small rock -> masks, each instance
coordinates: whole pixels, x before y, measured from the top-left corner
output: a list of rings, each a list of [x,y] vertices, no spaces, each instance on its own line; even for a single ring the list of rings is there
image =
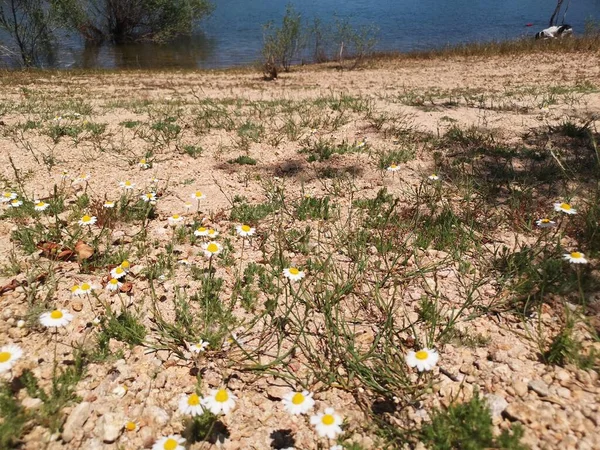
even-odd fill
[[[157,406],[151,406],[147,408],[146,413],[145,414],[149,422],[160,427],[165,426],[169,422],[170,418],[169,414],[163,409]]]
[[[515,421],[519,421],[525,424],[532,422],[532,418],[535,412],[525,403],[518,402],[516,403],[512,403],[507,406],[503,413],[509,420]]]
[[[542,397],[547,397],[549,394],[549,390],[548,386],[544,381],[540,380],[531,380],[528,384],[528,388],[532,390]]]
[[[83,303],[80,301],[73,301],[71,305],[72,309],[77,312],[78,312],[82,311],[83,307]]]
[[[63,441],[67,443],[71,442],[74,438],[76,432],[80,430],[88,419],[92,410],[91,403],[87,402],[82,402],[74,408],[68,417],[65,423],[64,428],[62,435]]]
[[[492,394],[486,394],[485,397],[487,401],[488,406],[493,417],[499,417],[504,411],[508,405],[508,402],[502,397],[498,395]]]
[[[567,398],[567,399],[571,397],[571,391],[568,389],[563,387],[559,387],[556,391],[558,396],[565,398]]]
[[[116,441],[119,437],[123,429],[124,418],[121,415],[112,413],[107,413],[100,418],[96,427],[96,435],[100,437],[104,443],[112,443]]]
[[[515,381],[512,386],[514,390],[516,395],[520,397],[525,397],[528,392],[528,388],[526,383],[519,381]]]
[[[25,397],[22,402],[23,407],[27,409],[36,409],[40,407],[43,403],[42,399],[37,398]]]

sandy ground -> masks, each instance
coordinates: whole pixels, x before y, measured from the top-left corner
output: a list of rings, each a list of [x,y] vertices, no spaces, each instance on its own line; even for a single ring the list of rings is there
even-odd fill
[[[154,176],[162,182],[156,218],[148,227],[149,236],[163,245],[171,238],[166,218],[175,213],[186,213],[185,204],[197,189],[207,195],[200,208],[210,225],[225,233],[235,224],[226,220],[233,196],[245,195],[251,203],[265,200],[262,183],[277,176],[294,198],[325,193],[326,185],[300,153],[300,140],[250,142],[246,151],[241,149],[235,130],[214,129],[198,134],[195,119],[199,105],[228,102],[228,113],[266,124],[269,131],[284,118],[248,106],[248,102],[306,102],[325,97],[349,96],[369,101],[376,114],[416,132],[440,136],[451,126],[488,130],[505,143],[520,143],[528,131],[564,121],[597,120],[600,115],[600,54],[538,55],[506,57],[376,61],[357,71],[341,71],[332,66],[299,67],[269,83],[251,71],[79,73],[36,72],[2,74],[0,158],[0,182],[5,190],[16,189],[15,170],[21,175],[27,198],[48,199],[55,184],[66,183],[74,199],[85,190],[92,198],[116,200],[122,192],[117,181],[130,180],[141,188]],[[490,398],[497,432],[517,420],[525,425],[525,442],[533,448],[600,449],[600,391],[597,371],[555,367],[541,363],[521,321],[505,315],[495,319],[480,317],[464,326],[490,337],[488,345],[474,350],[449,344],[444,347],[440,374],[424,406],[448,405],[451,400],[469,398],[477,387]],[[37,424],[25,435],[22,449],[80,448],[84,449],[149,448],[157,437],[181,430],[181,416],[177,412],[177,398],[192,391],[196,380],[189,364],[164,351],[154,352],[113,342],[111,348],[124,350],[124,359],[92,365],[75,389],[82,402],[66,406],[63,432],[52,434]],[[206,388],[226,384],[239,398],[235,411],[222,419],[231,434],[218,448],[232,449],[273,448],[271,433],[278,429],[293,431],[296,448],[317,448],[313,431],[303,420],[285,415],[278,400],[288,388],[284,382],[252,376],[228,366],[221,352],[216,351],[198,361]],[[0,340],[20,344],[27,354],[14,369],[14,375],[28,368],[46,383],[53,375],[48,351],[50,335],[36,326],[17,327],[17,322],[28,315],[27,290],[21,287],[0,296],[4,320],[0,325]],[[88,279],[99,285],[105,282],[105,271],[82,275],[75,262],[62,262],[52,267],[58,290],[44,291],[34,303],[45,301],[71,311],[76,316],[68,331],[60,334],[59,356],[68,360],[72,344],[83,341],[90,333],[89,324],[95,315],[87,303],[71,297],[69,288]],[[335,166],[360,168],[354,181],[358,197],[371,198],[383,185],[399,195],[432,171],[433,156],[417,145],[417,158],[404,165],[401,177],[403,187],[359,154],[332,159]],[[375,128],[361,113],[348,113],[348,121],[334,130],[302,128],[302,136],[352,142],[366,141],[372,149],[382,151],[393,146],[393,139]],[[359,426],[365,419],[353,393],[331,388],[316,394],[319,405],[332,404],[347,418],[349,438],[367,448],[379,448],[374,433]],[[54,140],[33,130],[16,133],[11,127],[29,120],[52,124],[56,116],[63,117],[54,123],[78,123],[83,120],[107,125],[102,139]],[[157,145],[121,124],[126,121],[152,122],[170,114],[182,128],[180,140]],[[31,256],[25,257],[9,234],[23,224],[6,219],[0,222],[0,266],[7,265],[12,251],[25,269],[35,266]],[[196,285],[178,268],[175,276],[158,287],[170,301],[178,284]],[[419,426],[428,414],[419,404],[402,416],[404,426]],[[446,268],[448,297],[458,298],[457,271]],[[142,302],[150,292],[147,283],[139,281],[128,303]],[[198,246],[180,245],[181,257],[203,261]],[[256,166],[236,166],[226,161],[246,153],[259,162]],[[152,148],[155,152],[153,168],[141,171],[136,164]],[[123,433],[120,427],[130,417],[141,425],[137,433]],[[202,146],[202,156],[194,159],[180,150],[185,145]],[[550,308],[539,319],[552,330],[558,322]],[[69,186],[73,176],[89,172],[88,184]],[[23,274],[0,276],[0,286],[26,278]],[[92,111],[75,119],[67,117],[84,103]],[[416,288],[402,294],[413,304],[424,292]],[[261,258],[258,243],[246,250],[248,259]],[[112,237],[127,239],[130,230],[122,224]],[[129,388],[123,397],[114,390],[123,384]],[[44,162],[44,155],[53,157],[52,167]],[[498,235],[498,243],[515,237]],[[243,311],[235,312],[240,319],[249,316]],[[165,315],[172,315],[172,308],[165,305]],[[72,178],[61,180],[63,170]],[[153,329],[148,316],[143,323]],[[149,315],[148,304],[140,310]]]

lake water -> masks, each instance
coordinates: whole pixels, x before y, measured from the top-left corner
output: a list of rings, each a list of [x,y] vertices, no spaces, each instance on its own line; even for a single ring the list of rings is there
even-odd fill
[[[374,24],[379,28],[377,50],[388,51],[404,51],[430,49],[456,43],[510,39],[525,36],[533,37],[534,33],[546,27],[556,4],[554,0],[316,0],[295,1],[295,9],[308,21],[318,16],[323,22],[332,22],[335,16],[348,20],[355,26]],[[193,68],[222,68],[251,63],[259,59],[262,42],[262,25],[270,20],[280,23],[289,0],[214,0],[216,8],[212,16],[202,21],[194,35],[166,45],[138,44],[118,46],[107,45],[86,48],[77,36],[61,38],[61,46],[52,65],[63,68],[151,68],[170,67]],[[590,17],[600,22],[600,0],[572,0],[564,22],[572,25],[576,33],[583,33],[586,19]],[[525,27],[530,22],[533,26]]]

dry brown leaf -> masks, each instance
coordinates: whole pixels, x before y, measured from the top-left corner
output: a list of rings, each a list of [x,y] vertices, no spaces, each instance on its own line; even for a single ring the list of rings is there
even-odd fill
[[[94,250],[93,247],[92,247],[80,240],[76,243],[75,247],[75,251],[77,252],[79,259],[84,260],[89,258],[94,254]]]
[[[127,293],[131,292],[133,286],[131,282],[124,282],[120,288],[120,291],[123,293]]]

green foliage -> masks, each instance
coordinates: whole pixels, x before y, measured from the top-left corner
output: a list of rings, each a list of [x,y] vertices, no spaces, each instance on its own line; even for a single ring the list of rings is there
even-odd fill
[[[234,159],[227,161],[231,164],[248,165],[255,165],[257,164],[257,160],[246,155],[242,155]]]
[[[358,153],[364,150],[364,146],[360,146],[358,143],[351,144],[344,140],[341,144],[336,144],[329,140],[320,139],[311,145],[311,146],[300,149],[299,152],[304,154],[308,154],[308,162],[323,161],[330,159],[332,155],[337,154]]]
[[[282,206],[280,202],[276,200],[269,201],[254,205],[249,204],[244,197],[236,197],[233,201],[233,206],[230,215],[230,220],[247,224],[254,224],[278,210]]]
[[[109,310],[106,318],[102,321],[99,341],[108,345],[108,340],[112,338],[122,342],[128,343],[131,346],[142,344],[146,335],[146,330],[143,324],[133,314],[126,310],[117,316]]]
[[[486,448],[497,448],[511,450],[526,450],[527,447],[519,443],[525,431],[518,425],[513,425],[512,432],[504,430],[498,438],[494,438],[492,420],[489,409],[483,400],[476,394],[469,402],[461,404],[453,404],[446,411],[437,410],[432,416],[431,423],[424,425],[420,431],[420,438],[427,448],[433,450],[452,450],[456,449],[471,450],[480,450]]]
[[[303,47],[301,15],[295,11],[294,7],[291,3],[286,6],[286,12],[284,16],[280,27],[276,27],[273,22],[269,22],[263,26],[263,46],[262,53],[265,64],[275,65],[281,67],[287,72],[289,70],[293,60],[297,58]]]
[[[296,209],[296,214],[299,220],[314,219],[320,219],[327,220],[330,216],[330,199],[328,196],[320,198],[309,196],[302,197],[302,199]]]
[[[28,419],[26,412],[11,390],[10,385],[6,383],[1,383],[0,388],[0,448],[4,449],[17,448],[20,437],[23,432],[26,423]]]
[[[193,158],[197,158],[197,157],[201,156],[204,151],[204,149],[199,146],[187,145],[183,147],[184,153],[188,155]]]

